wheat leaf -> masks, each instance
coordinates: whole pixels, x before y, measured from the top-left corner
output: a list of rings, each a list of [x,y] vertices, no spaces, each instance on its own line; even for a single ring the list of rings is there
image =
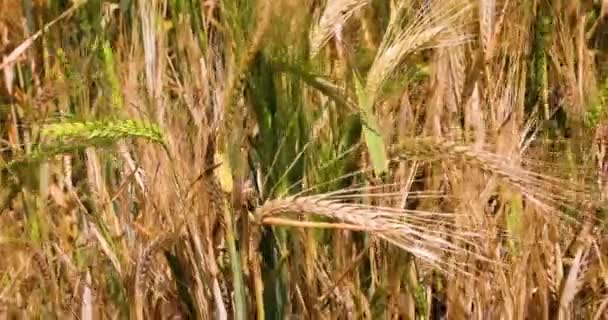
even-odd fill
[[[356,89],[361,113],[365,124],[363,128],[365,139],[370,155],[374,169],[374,171],[377,175],[386,172],[387,168],[387,159],[385,146],[382,138],[379,133],[379,128],[374,114],[373,113],[373,102],[369,100],[368,96],[364,90],[363,86],[359,79],[355,77]]]

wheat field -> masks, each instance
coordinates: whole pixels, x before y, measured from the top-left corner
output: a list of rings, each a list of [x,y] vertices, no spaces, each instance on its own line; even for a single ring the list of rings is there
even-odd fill
[[[573,0],[0,0],[0,309],[1,319],[608,319],[608,103],[608,1]]]

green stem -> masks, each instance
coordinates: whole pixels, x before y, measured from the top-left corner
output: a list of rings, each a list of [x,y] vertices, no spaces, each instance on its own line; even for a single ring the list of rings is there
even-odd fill
[[[224,218],[226,226],[226,239],[230,256],[233,281],[235,293],[235,319],[239,320],[243,320],[247,319],[247,309],[245,291],[240,256],[236,247],[233,222],[230,207],[227,202],[224,208]]]

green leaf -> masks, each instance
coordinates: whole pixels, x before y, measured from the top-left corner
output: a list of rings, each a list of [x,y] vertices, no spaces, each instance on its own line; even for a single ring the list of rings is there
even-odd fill
[[[373,110],[373,102],[366,93],[362,84],[358,77],[355,76],[356,91],[357,93],[359,105],[364,123],[363,130],[366,144],[368,148],[374,169],[375,174],[378,175],[387,171],[387,157],[385,151],[385,146],[382,138],[379,132],[379,128]]]

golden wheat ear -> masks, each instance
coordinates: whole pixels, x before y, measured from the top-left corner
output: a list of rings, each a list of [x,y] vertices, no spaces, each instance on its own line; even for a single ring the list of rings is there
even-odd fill
[[[327,43],[331,37],[332,33],[337,26],[345,24],[354,14],[356,12],[368,4],[369,0],[330,0],[325,7],[317,25],[313,26],[310,36],[310,41],[311,45],[310,52],[311,56],[317,55]]]
[[[434,138],[412,138],[404,141],[394,148],[393,152],[405,159],[428,159],[449,161],[454,164],[472,166],[497,177],[509,187],[519,192],[538,207],[551,214],[555,214],[564,219],[573,219],[562,213],[564,207],[573,210],[583,210],[584,208],[581,204],[588,202],[592,197],[592,191],[584,185],[578,185],[568,180],[545,174],[529,165],[528,161],[522,158],[518,163],[514,163],[508,158],[490,151],[476,148],[467,145]],[[529,168],[521,167],[527,163]]]
[[[484,235],[461,227],[456,228],[453,222],[455,214],[424,211],[410,210],[345,202],[342,196],[333,197],[331,193],[308,196],[279,198],[267,202],[256,210],[256,219],[262,223],[277,222],[272,218],[290,214],[324,217],[347,225],[337,223],[336,227],[366,232],[385,240],[443,271],[456,270],[466,273],[469,266],[449,260],[449,256],[472,256],[487,261],[491,261],[479,253],[479,244]],[[285,225],[295,225],[315,227],[314,223],[291,224],[285,221]]]

